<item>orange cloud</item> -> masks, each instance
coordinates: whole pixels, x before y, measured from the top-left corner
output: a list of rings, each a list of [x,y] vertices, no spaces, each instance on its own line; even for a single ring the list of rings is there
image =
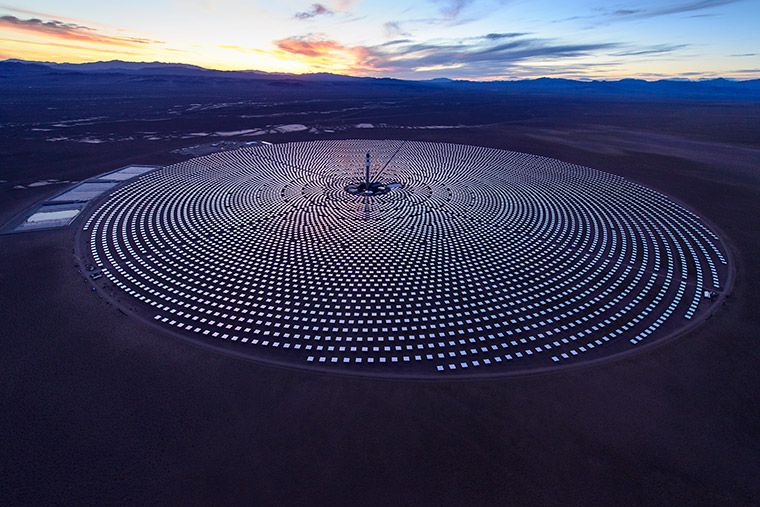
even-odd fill
[[[6,28],[14,31],[29,32],[45,36],[51,36],[56,38],[91,43],[120,46],[129,46],[155,44],[161,42],[143,38],[119,36],[103,34],[92,28],[82,25],[55,20],[45,21],[37,18],[23,19],[9,15],[0,16],[0,28]]]
[[[80,45],[49,41],[43,41],[45,42],[8,38],[0,38],[0,42],[6,42],[10,46],[22,46],[26,45],[37,46],[44,48],[62,48],[74,50],[87,50],[87,47]],[[108,54],[121,55],[136,55],[137,52],[124,49],[120,49],[108,48]]]
[[[276,41],[277,47],[287,52],[310,57],[320,57],[333,54],[337,51],[343,51],[347,48],[336,41],[328,40],[310,40],[296,37],[292,37]]]
[[[381,70],[374,65],[373,60],[374,55],[370,48],[362,46],[347,46],[337,41],[313,36],[305,37],[288,37],[274,42],[282,57],[298,58],[316,70],[329,71],[374,72]]]

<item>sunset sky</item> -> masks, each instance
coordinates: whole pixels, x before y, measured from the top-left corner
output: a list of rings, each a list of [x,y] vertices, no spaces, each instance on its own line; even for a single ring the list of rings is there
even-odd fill
[[[760,77],[760,0],[622,0],[420,0],[413,2],[394,0],[324,0],[318,3],[292,0],[132,0],[128,2],[27,0],[0,6],[0,59],[13,58],[62,62],[112,60],[180,62],[218,69],[251,69],[282,72],[320,72],[419,79],[442,77],[485,80],[530,78],[544,76],[586,79],[726,77],[744,79]]]

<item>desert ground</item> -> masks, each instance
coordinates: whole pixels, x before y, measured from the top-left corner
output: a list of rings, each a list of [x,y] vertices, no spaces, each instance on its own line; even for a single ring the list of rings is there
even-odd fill
[[[318,94],[279,88],[268,93],[216,90],[185,94],[63,91],[6,94],[0,101],[0,224],[69,184],[129,163],[166,164],[189,158],[173,151],[205,142],[256,139],[275,143],[295,140],[355,138],[434,140],[502,148],[543,155],[618,174],[673,196],[706,217],[730,247],[736,275],[732,292],[715,315],[690,334],[605,363],[535,375],[473,381],[427,381],[377,380],[272,367],[214,352],[157,330],[127,316],[92,293],[73,256],[74,228],[0,236],[0,302],[2,359],[0,471],[4,503],[343,504],[546,505],[751,505],[760,503],[760,349],[757,345],[760,274],[760,103],[743,101],[675,100],[471,94],[451,91]]]

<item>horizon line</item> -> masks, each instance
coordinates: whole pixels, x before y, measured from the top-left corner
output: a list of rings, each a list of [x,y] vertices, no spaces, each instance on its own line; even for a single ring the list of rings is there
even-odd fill
[[[40,60],[32,60],[12,57],[0,60],[0,63],[14,63],[35,64],[51,66],[66,65],[75,66],[102,63],[149,64],[156,64],[170,66],[180,66],[214,72],[233,73],[239,72],[241,73],[252,72],[274,76],[278,75],[289,76],[312,76],[325,75],[359,79],[393,80],[397,81],[416,82],[445,81],[467,83],[489,83],[535,81],[539,79],[572,81],[582,83],[613,83],[629,80],[653,83],[665,81],[674,82],[688,82],[695,83],[719,80],[734,82],[743,82],[760,81],[760,78],[741,78],[721,76],[692,78],[688,77],[635,77],[631,76],[612,79],[557,77],[546,75],[542,75],[535,77],[513,78],[473,79],[463,79],[441,76],[422,79],[412,79],[389,76],[373,76],[349,74],[343,74],[331,72],[273,72],[256,69],[228,69],[208,67],[177,61],[154,61],[113,59],[109,60],[92,60],[76,62],[66,61],[59,62]]]

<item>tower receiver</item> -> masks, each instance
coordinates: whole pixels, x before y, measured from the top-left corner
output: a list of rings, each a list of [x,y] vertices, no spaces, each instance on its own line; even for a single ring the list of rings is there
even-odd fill
[[[365,190],[369,190],[371,186],[370,175],[371,157],[369,152],[366,153],[365,166],[365,182],[364,180]]]
[[[350,194],[368,197],[381,195],[401,186],[397,184],[387,184],[372,180],[371,173],[371,153],[367,152],[365,157],[364,172],[360,183],[354,183],[345,187],[345,190]]]

